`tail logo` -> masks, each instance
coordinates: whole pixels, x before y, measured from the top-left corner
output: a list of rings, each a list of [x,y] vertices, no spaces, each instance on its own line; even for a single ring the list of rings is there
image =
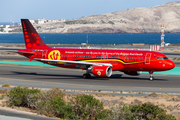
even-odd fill
[[[61,55],[60,51],[56,50],[51,51],[48,55],[48,59],[56,60],[60,60],[61,56]]]

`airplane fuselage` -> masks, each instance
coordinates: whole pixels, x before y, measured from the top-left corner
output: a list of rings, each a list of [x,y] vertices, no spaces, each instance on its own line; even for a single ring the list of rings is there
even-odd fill
[[[19,50],[23,52],[31,52],[35,53],[34,55],[24,54],[22,54],[30,58],[48,59],[55,60],[61,60],[76,61],[87,62],[104,63],[108,63],[112,64],[112,70],[115,71],[119,70],[122,71],[163,71],[171,69],[174,67],[174,63],[170,60],[163,54],[158,52],[150,51],[127,50],[106,49],[84,49],[76,48],[78,49],[70,48],[51,48],[47,49],[31,49],[27,49]],[[72,68],[87,69],[81,66],[79,67],[75,64],[67,64],[62,62],[58,62],[54,64],[49,62],[43,62],[49,64],[56,66],[68,68]]]

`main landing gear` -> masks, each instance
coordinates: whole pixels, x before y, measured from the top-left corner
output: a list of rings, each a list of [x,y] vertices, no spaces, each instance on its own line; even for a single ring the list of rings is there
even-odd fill
[[[91,78],[91,74],[87,73],[85,73],[84,75],[83,73],[83,78],[86,79],[90,79]]]
[[[154,79],[153,75],[153,71],[149,71],[150,77],[150,81],[153,81]]]
[[[91,77],[91,73],[90,75],[92,68],[91,66],[88,66],[86,70],[86,72],[87,73],[83,74],[83,78],[86,79],[90,79]]]

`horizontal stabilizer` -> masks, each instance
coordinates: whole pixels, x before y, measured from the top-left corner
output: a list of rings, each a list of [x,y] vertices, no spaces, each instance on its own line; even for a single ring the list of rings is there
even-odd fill
[[[4,52],[11,53],[17,53],[30,54],[34,54],[36,53],[30,52],[26,52],[14,51],[6,51]]]

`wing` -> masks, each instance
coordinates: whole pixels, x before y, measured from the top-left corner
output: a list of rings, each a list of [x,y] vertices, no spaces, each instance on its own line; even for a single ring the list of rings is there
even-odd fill
[[[65,63],[65,65],[69,65],[73,64],[80,65],[78,67],[82,65],[82,66],[86,65],[84,66],[111,66],[112,68],[112,64],[104,63],[100,63],[88,62],[74,61],[62,60],[58,60],[44,59],[38,59],[36,58],[34,59],[42,62],[49,62],[49,64],[54,64],[58,62]]]

